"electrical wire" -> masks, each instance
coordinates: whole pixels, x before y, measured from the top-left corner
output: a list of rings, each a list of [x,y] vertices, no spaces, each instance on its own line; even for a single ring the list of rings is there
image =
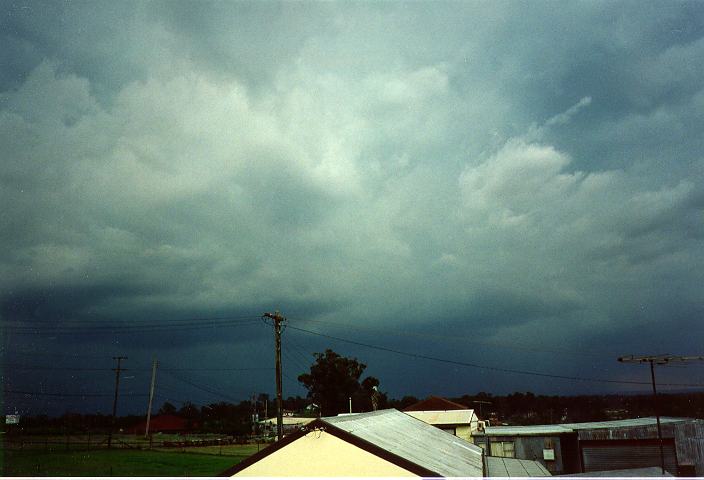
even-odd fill
[[[200,322],[221,321],[244,320],[256,320],[260,318],[260,316],[254,315],[247,315],[245,316],[231,316],[209,317],[197,317],[173,319],[162,319],[159,324],[164,322],[175,323],[185,323]],[[90,327],[95,325],[100,326],[100,323],[96,323],[94,319],[52,319],[50,322],[45,320],[33,320],[32,321],[39,325],[43,324],[51,326],[56,324],[58,322],[67,326],[86,326]]]
[[[310,355],[310,357],[304,353],[307,349],[293,339],[293,337],[288,337],[287,342],[291,343],[293,347],[292,351],[299,356],[305,366],[304,370],[308,370],[310,365],[309,365],[313,360],[313,355]]]
[[[166,324],[162,325],[128,326],[94,327],[89,329],[84,327],[68,328],[58,328],[51,330],[41,330],[29,327],[22,327],[22,329],[10,329],[9,332],[15,335],[94,335],[117,334],[130,334],[147,333],[167,331],[171,332],[174,331],[195,330],[209,328],[229,328],[237,326],[253,325],[259,322],[256,321],[233,323],[216,323],[185,325],[170,325]]]
[[[521,351],[555,354],[561,354],[577,356],[585,356],[603,357],[605,354],[591,351],[580,351],[572,349],[544,348],[539,348],[514,342],[510,343],[506,342],[496,342],[480,341],[475,338],[471,338],[455,335],[445,335],[430,333],[420,333],[403,330],[392,330],[366,325],[352,325],[336,322],[310,319],[296,320],[305,323],[317,323],[355,330],[361,329],[384,334],[396,336],[404,336],[414,338],[420,338],[427,341],[428,339],[440,341],[453,341],[489,348],[502,348]]]
[[[67,397],[110,397],[114,396],[114,393],[69,393],[47,392],[38,392],[19,390],[3,390],[3,393],[10,394],[38,396]],[[125,393],[119,393],[120,397],[145,397],[149,394]]]
[[[288,353],[284,350],[282,350],[283,356],[289,360],[294,366],[300,369],[304,372],[308,371],[308,367],[303,367],[297,359],[290,354]]]
[[[241,399],[236,399],[225,393],[206,385],[201,385],[193,382],[173,372],[165,372],[170,376],[180,381],[193,387],[216,396],[219,398],[237,402],[241,402]]]
[[[615,384],[650,385],[650,382],[606,379],[552,374],[543,372],[514,369],[482,365],[474,363],[452,360],[426,355],[412,353],[381,346],[374,345],[343,338],[312,331],[289,325],[291,329],[351,344],[414,358],[434,361],[449,364],[498,372],[567,380],[583,382],[608,383]],[[695,387],[704,387],[704,384],[659,383],[660,386]]]
[[[243,325],[257,323],[259,317],[251,316],[243,317],[219,317],[170,320],[166,319],[158,322],[144,323],[123,323],[108,325],[91,321],[86,321],[86,323],[58,323],[46,324],[42,322],[35,324],[5,325],[3,329],[19,333],[30,332],[34,332],[45,329],[52,332],[61,331],[77,332],[78,331],[93,331],[108,330],[112,331],[127,330],[159,329],[164,328],[187,328],[208,327],[224,325],[228,326],[233,325]]]
[[[59,367],[43,365],[30,365],[10,363],[5,363],[1,365],[6,368],[11,368],[21,370],[44,370],[53,371],[57,370],[70,371],[108,371],[115,370],[111,368],[77,367]],[[217,372],[236,371],[252,371],[273,370],[273,367],[248,367],[246,368],[161,368],[160,371],[213,371]],[[151,368],[124,368],[123,371],[140,372],[146,372],[151,371]]]
[[[6,364],[2,364],[4,368],[9,368],[23,370],[46,370],[53,371],[57,370],[70,371],[109,371],[113,369],[109,368],[102,368],[80,367],[58,367],[46,366],[34,365],[12,364]],[[133,368],[129,370],[134,371]],[[127,370],[126,368],[121,370]]]

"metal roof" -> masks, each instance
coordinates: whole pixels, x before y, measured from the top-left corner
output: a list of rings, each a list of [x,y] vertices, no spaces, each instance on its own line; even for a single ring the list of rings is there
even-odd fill
[[[305,425],[317,419],[314,417],[304,417],[282,416],[283,425]],[[259,421],[260,424],[278,425],[277,417],[270,418]]]
[[[443,477],[481,477],[483,473],[482,449],[475,445],[397,410],[390,409],[337,417],[325,417],[320,420],[415,464],[432,471]]]
[[[544,435],[556,435],[583,430],[600,429],[611,429],[648,426],[656,425],[656,417],[645,417],[641,418],[594,422],[572,423],[566,423],[550,425],[508,426],[485,427],[484,435],[499,436]],[[688,418],[670,417],[660,417],[661,424],[675,423],[691,421],[692,419]],[[480,431],[476,435],[483,435]]]
[[[468,410],[431,411],[405,411],[405,413],[416,418],[432,425],[470,425],[473,420],[476,422],[477,418],[474,414],[474,410]]]
[[[673,477],[673,475],[666,471],[663,475],[661,467],[645,467],[641,468],[618,470],[603,471],[591,472],[574,474],[560,475],[563,477]]]
[[[551,476],[551,474],[544,465],[537,461],[512,458],[495,457],[485,456],[487,467],[487,476],[492,477],[540,477]]]
[[[643,426],[656,425],[657,422],[656,417],[644,417],[640,418],[594,422],[572,423],[560,424],[561,426],[575,430],[610,428],[636,427]],[[674,423],[690,421],[693,420],[691,418],[677,417],[660,417],[660,423]]]
[[[560,425],[534,425],[530,426],[494,426],[486,427],[484,431],[484,435],[499,436],[510,436],[533,435],[556,435],[573,432],[573,430]],[[481,435],[481,432],[476,433]]]
[[[470,407],[449,400],[445,398],[436,396],[431,396],[405,408],[403,412],[416,411],[435,411],[458,410],[466,410]]]

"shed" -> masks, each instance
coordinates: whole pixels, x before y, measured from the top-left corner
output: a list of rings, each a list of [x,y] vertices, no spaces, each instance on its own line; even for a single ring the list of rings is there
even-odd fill
[[[261,477],[284,476],[348,476],[399,477],[403,476],[442,477],[479,477],[484,475],[483,452],[479,447],[440,430],[395,409],[317,419],[288,436],[222,473],[222,476],[254,476]]]
[[[463,439],[471,442],[472,436],[472,432],[476,431],[478,427],[478,418],[473,410],[461,404],[436,396],[431,396],[404,409],[405,413]]]
[[[634,419],[549,425],[487,427],[484,432],[477,432],[474,437],[475,443],[484,447],[489,455],[542,461],[553,474],[565,474],[643,468],[660,466],[660,452],[655,416]],[[701,475],[703,461],[700,435],[704,430],[704,422],[700,420],[672,417],[661,417],[664,456],[666,469],[673,474],[686,473]]]

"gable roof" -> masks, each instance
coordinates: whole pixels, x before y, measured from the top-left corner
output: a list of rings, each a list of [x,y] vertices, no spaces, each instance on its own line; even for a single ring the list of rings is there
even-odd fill
[[[483,475],[483,464],[481,448],[394,409],[336,417],[327,417],[318,419],[292,434],[273,444],[221,474],[223,476],[231,476],[316,429],[321,429],[341,439],[420,476],[429,477],[478,477]]]
[[[432,425],[439,426],[457,426],[462,425],[471,426],[474,422],[475,426],[478,419],[474,413],[474,410],[468,410],[433,411],[407,411],[405,413]]]
[[[431,396],[426,399],[418,402],[404,409],[405,412],[412,411],[435,411],[458,410],[467,410],[469,407],[438,396]]]

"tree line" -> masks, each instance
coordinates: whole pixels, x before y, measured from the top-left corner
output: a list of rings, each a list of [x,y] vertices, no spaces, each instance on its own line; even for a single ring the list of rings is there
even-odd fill
[[[448,399],[474,409],[484,419],[490,420],[493,424],[524,425],[597,421],[650,416],[655,414],[651,395],[590,395],[560,396],[536,395],[531,392],[517,392],[507,395],[495,395],[483,392]],[[315,353],[309,372],[299,375],[298,380],[309,391],[306,397],[289,397],[282,402],[284,411],[310,416],[332,416],[349,411],[350,399],[354,412],[362,412],[374,409],[394,408],[401,410],[421,400],[413,396],[392,399],[378,389],[380,382],[374,377],[361,378],[367,366],[354,358],[344,357],[328,349],[321,353]],[[235,403],[221,402],[200,406],[187,402],[178,407],[168,402],[164,403],[157,413],[177,415],[185,420],[189,430],[193,432],[245,435],[252,433],[256,418],[263,419],[266,411],[269,417],[275,416],[275,404],[268,394],[261,394],[256,398]],[[50,418],[45,415],[23,418],[21,429],[26,432],[35,431],[65,433],[76,433],[88,431],[108,431],[112,420],[109,415],[68,413],[58,418]],[[661,394],[660,415],[667,416],[704,418],[704,392]],[[116,419],[116,428],[127,431],[144,420],[144,416],[124,416]]]

